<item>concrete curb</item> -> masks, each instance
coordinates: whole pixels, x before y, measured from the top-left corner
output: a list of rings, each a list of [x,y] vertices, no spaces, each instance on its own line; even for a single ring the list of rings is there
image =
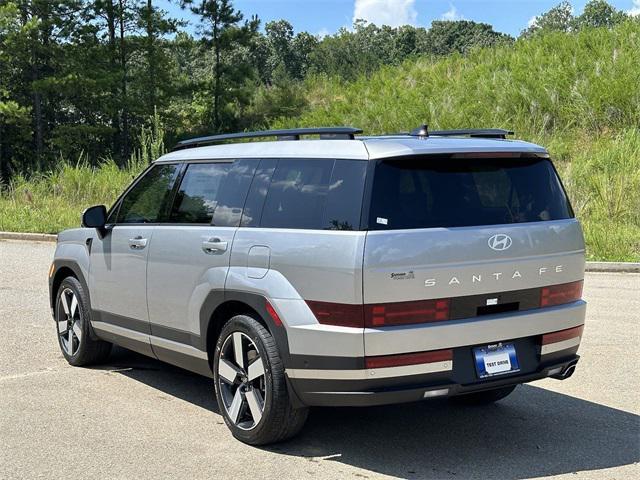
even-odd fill
[[[586,266],[585,270],[588,272],[603,272],[626,273],[640,273],[640,263],[624,262],[586,262]]]
[[[0,240],[13,240],[32,241],[51,242],[55,242],[57,239],[57,235],[52,234],[34,233],[8,232],[0,232]]]
[[[640,273],[640,263],[626,262],[586,262],[585,270],[589,272]],[[43,242],[55,242],[58,236],[53,234],[31,233],[9,232],[0,232],[0,240],[42,241]]]

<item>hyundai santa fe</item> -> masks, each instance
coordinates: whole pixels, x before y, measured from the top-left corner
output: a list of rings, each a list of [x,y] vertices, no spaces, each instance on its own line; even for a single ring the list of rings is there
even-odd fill
[[[84,210],[81,227],[60,233],[49,277],[51,305],[61,352],[71,365],[82,366],[106,361],[113,343],[212,378],[220,413],[235,438],[254,445],[281,441],[299,432],[311,406],[370,406],[444,397],[465,405],[495,402],[509,395],[519,384],[548,377],[565,380],[575,371],[587,304],[581,299],[584,271],[584,243],[581,229],[547,151],[538,145],[505,138],[513,132],[496,129],[430,131],[425,125],[407,134],[365,137],[356,128],[340,127],[238,133],[186,140],[151,164],[109,209],[101,205]]]

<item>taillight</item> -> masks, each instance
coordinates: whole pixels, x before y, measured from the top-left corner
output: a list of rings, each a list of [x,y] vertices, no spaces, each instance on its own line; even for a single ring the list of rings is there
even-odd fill
[[[365,327],[380,327],[396,325],[402,325],[449,320],[450,299],[436,299],[434,300],[427,300],[404,302],[365,305]]]
[[[324,302],[307,300],[306,302],[319,323],[330,325],[363,328],[364,324],[363,317],[363,306],[359,305]]]
[[[282,322],[279,316],[272,305],[267,301],[265,303],[265,307],[269,315],[272,319],[274,322],[276,326],[282,326]]]
[[[580,325],[580,326],[572,328],[554,332],[542,335],[542,345],[545,345],[559,342],[582,336],[584,325]]]
[[[446,361],[453,361],[453,349],[447,349],[441,350],[415,353],[367,357],[365,359],[365,365],[367,369],[392,367],[430,363]]]
[[[579,300],[582,296],[583,280],[574,282],[544,287],[541,289],[540,306],[543,307],[569,303]]]

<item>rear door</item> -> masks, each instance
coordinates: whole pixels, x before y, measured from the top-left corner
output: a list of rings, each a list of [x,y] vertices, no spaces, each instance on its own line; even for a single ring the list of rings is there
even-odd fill
[[[118,343],[126,342],[126,347],[151,355],[148,336],[150,331],[146,297],[146,277],[147,259],[155,227],[161,220],[166,210],[171,191],[180,166],[176,164],[158,164],[150,168],[126,193],[112,213],[112,227],[103,238],[94,237],[91,247],[90,289],[92,305],[95,311],[93,321],[94,328],[104,333],[126,337],[127,341],[119,338]]]
[[[155,228],[147,269],[147,295],[153,347],[158,358],[194,370],[207,369],[205,340],[200,335],[200,308],[211,291],[223,292],[234,235],[241,219],[243,206],[258,160],[238,160],[234,161],[200,162],[187,164],[181,178],[167,222]]]
[[[584,245],[580,226],[574,218],[566,196],[553,167],[547,158],[452,158],[420,156],[376,162],[368,215],[368,231],[365,248],[363,282],[368,326],[381,327],[450,319],[467,318],[492,311],[523,310],[539,306],[539,287],[582,280],[584,267]],[[451,299],[447,302],[381,306],[374,312],[372,305],[429,300]],[[365,334],[365,349],[376,355],[375,349],[369,349]]]

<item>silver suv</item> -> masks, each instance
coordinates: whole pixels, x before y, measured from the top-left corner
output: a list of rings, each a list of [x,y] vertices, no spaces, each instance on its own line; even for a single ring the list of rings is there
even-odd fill
[[[425,125],[410,133],[377,137],[355,136],[362,131],[343,127],[271,131],[205,137],[183,142],[140,175],[108,211],[103,205],[89,208],[83,214],[83,228],[61,232],[49,278],[50,298],[61,351],[70,364],[80,366],[106,360],[113,343],[212,378],[220,411],[234,436],[249,444],[264,444],[290,438],[302,428],[310,406],[365,406],[407,402],[445,396],[464,404],[492,403],[510,394],[518,384],[547,377],[565,379],[574,372],[585,316],[585,302],[581,299],[584,269],[583,235],[546,149],[527,142],[506,140],[507,131],[494,129],[429,132]],[[231,142],[249,137],[275,137],[275,141]]]

